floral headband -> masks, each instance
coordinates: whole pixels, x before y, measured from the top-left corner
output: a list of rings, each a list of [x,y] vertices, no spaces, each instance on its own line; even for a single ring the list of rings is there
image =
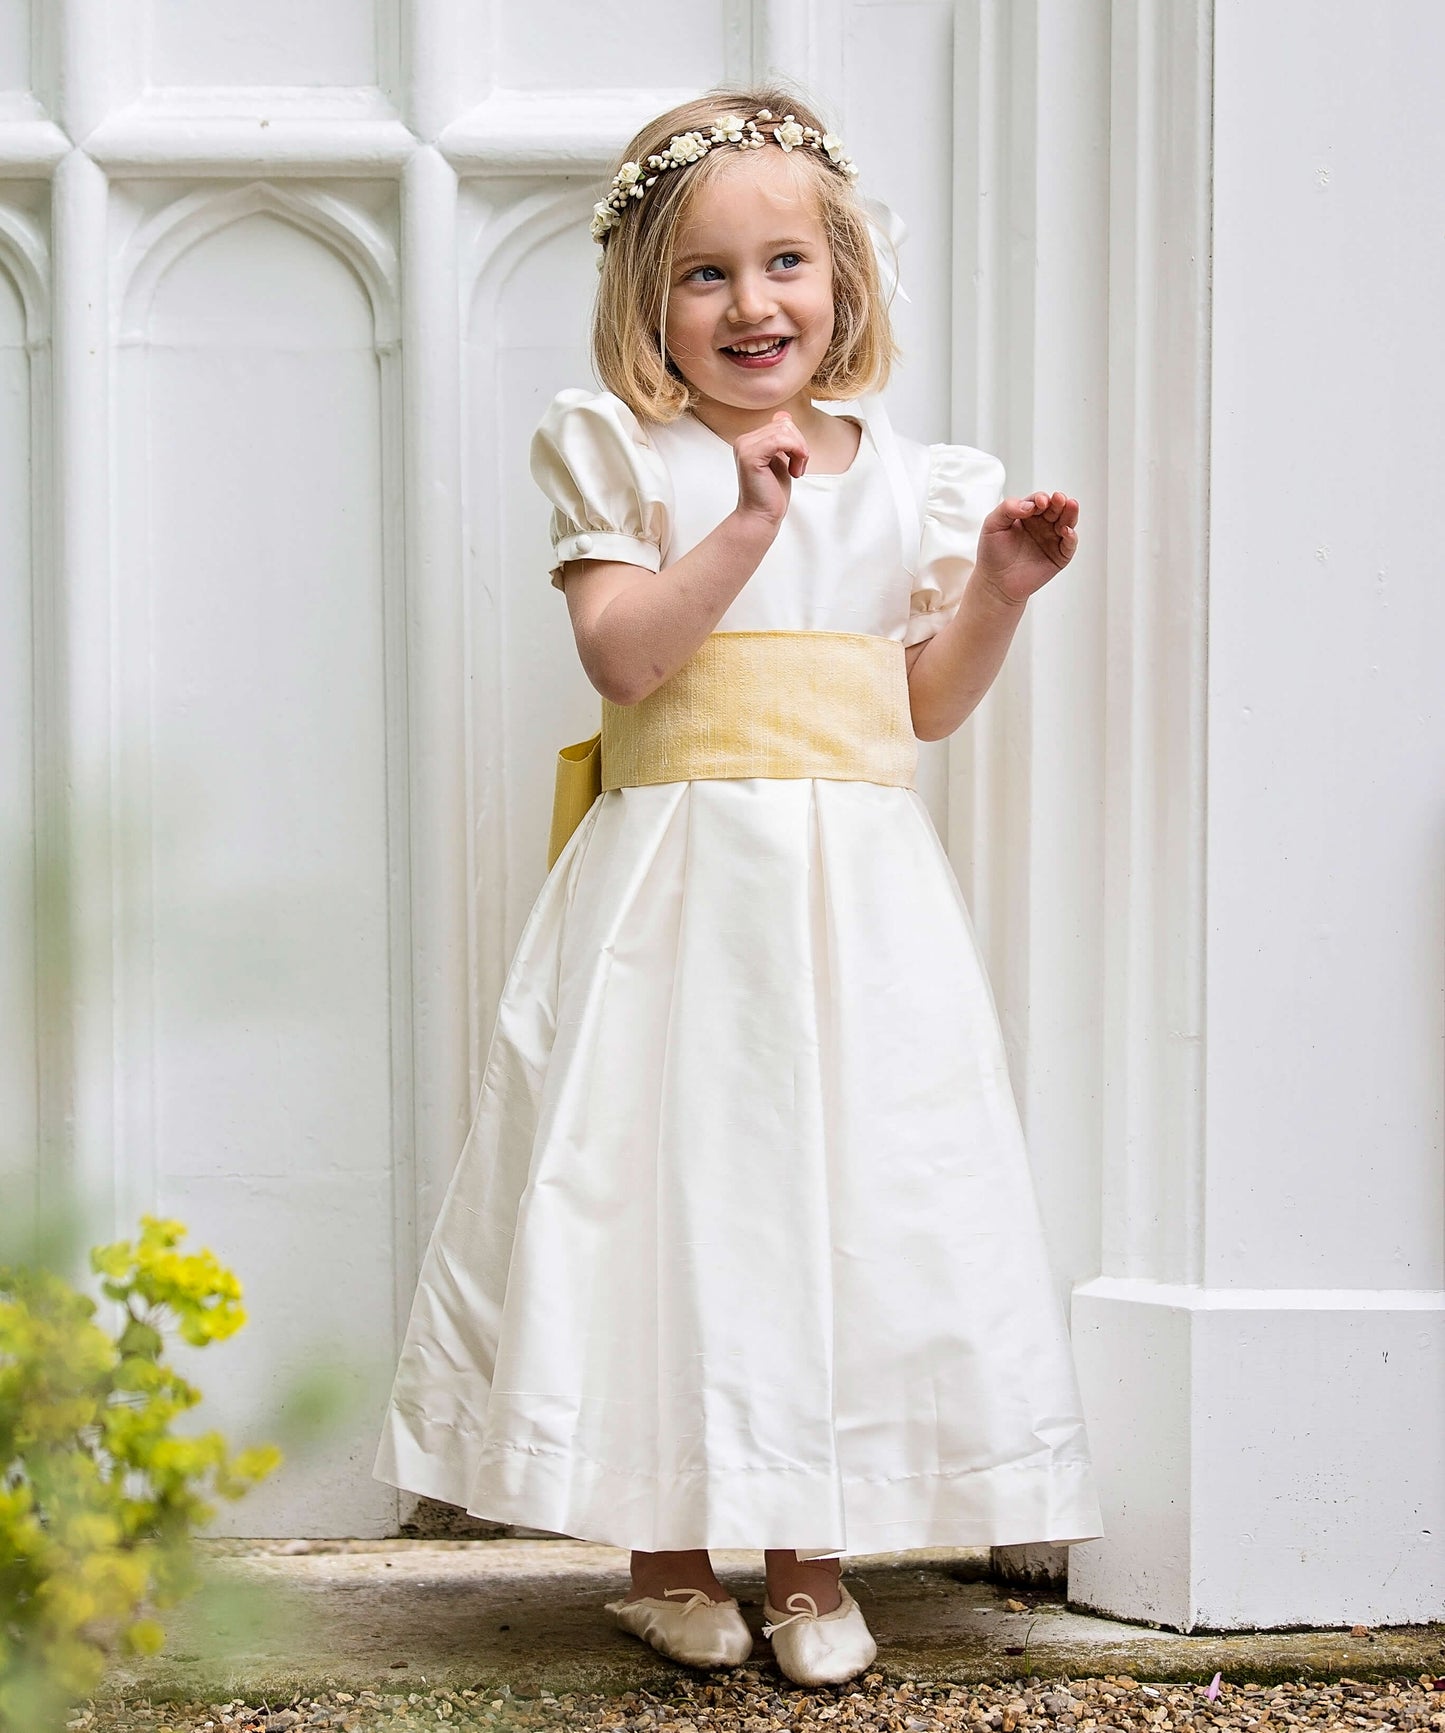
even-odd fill
[[[717,144],[733,143],[744,149],[764,147],[768,135],[755,123],[774,120],[771,111],[765,108],[745,120],[732,113],[721,116],[706,136],[698,129],[675,135],[664,152],[648,156],[646,167],[654,171],[650,176],[636,161],[625,161],[614,177],[608,196],[594,205],[591,226],[592,238],[604,246],[607,232],[617,225],[630,200],[640,199],[662,171],[679,168],[699,159]],[[805,145],[825,153],[833,164],[850,179],[856,179],[859,170],[843,150],[842,140],[835,134],[799,124],[792,113],[785,114],[781,123],[768,129],[784,153]]]

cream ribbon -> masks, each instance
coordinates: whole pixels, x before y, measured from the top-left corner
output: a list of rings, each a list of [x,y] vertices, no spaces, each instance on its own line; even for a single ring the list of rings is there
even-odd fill
[[[908,233],[906,225],[900,215],[883,201],[870,195],[855,194],[866,215],[886,300],[895,294],[903,301],[911,304],[911,298],[902,287],[896,255]]]
[[[808,1608],[795,1611],[790,1616],[775,1623],[765,1622],[762,1627],[763,1636],[770,1637],[775,1632],[800,1619],[810,1617],[816,1619],[820,1616],[815,1599],[804,1591],[795,1591],[787,1597],[786,1605],[790,1608],[799,1600],[808,1601]]]
[[[705,1605],[710,1606],[715,1604],[708,1593],[700,1589],[678,1588],[669,1588],[664,1590],[664,1596],[676,1596],[687,1595],[691,1597],[680,1610],[685,1614]]]

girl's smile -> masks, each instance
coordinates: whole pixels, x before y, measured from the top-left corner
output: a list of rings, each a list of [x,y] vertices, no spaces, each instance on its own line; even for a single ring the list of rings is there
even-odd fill
[[[749,368],[771,367],[780,361],[792,337],[779,336],[771,339],[758,339],[755,346],[732,345],[723,347],[723,352],[737,365]]]
[[[780,151],[740,153],[700,192],[697,203],[679,231],[667,292],[665,336],[668,357],[699,396],[692,413],[729,442],[769,421],[779,408],[786,408],[807,437],[819,418],[808,389],[831,343],[834,329],[833,264],[805,166],[792,164]]]

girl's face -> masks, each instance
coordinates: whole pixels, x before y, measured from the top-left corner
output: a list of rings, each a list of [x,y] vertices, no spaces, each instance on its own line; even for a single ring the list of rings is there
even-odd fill
[[[765,424],[778,408],[812,409],[808,388],[831,342],[834,326],[832,261],[806,170],[795,168],[782,151],[769,145],[759,150],[737,151],[701,193],[687,220],[679,227],[668,289],[665,335],[667,354],[703,401],[740,432]],[[780,352],[753,360],[735,354],[731,347],[755,338],[783,338]]]

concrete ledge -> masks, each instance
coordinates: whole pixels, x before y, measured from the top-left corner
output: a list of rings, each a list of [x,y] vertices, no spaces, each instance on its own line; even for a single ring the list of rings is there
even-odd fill
[[[168,1643],[161,1655],[111,1670],[102,1689],[163,1699],[285,1698],[298,1691],[508,1687],[512,1695],[670,1687],[682,1671],[618,1628],[601,1604],[628,1587],[628,1554],[620,1549],[564,1541],[511,1539],[491,1541],[214,1541],[203,1544],[210,1555],[207,1589],[168,1620]],[[1185,1636],[1072,1611],[1051,1591],[1000,1588],[986,1579],[987,1550],[934,1549],[846,1560],[846,1577],[879,1641],[878,1671],[888,1678],[960,1681],[1128,1673],[1151,1680],[1206,1679],[1217,1669],[1236,1681],[1325,1676],[1375,1678],[1445,1670],[1445,1625],[1421,1626],[1354,1637],[1343,1631]],[[761,1627],[762,1553],[714,1552],[717,1573],[736,1593],[758,1639],[752,1664],[780,1678]]]

